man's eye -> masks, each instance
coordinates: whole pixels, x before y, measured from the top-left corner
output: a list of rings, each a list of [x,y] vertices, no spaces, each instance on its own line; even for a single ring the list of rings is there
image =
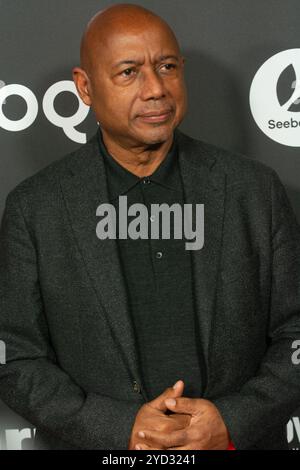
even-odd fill
[[[125,70],[121,72],[121,75],[128,77],[130,77],[131,76],[133,71],[135,70],[131,68],[129,68],[125,69]]]
[[[167,70],[171,70],[176,68],[176,64],[170,63],[166,64],[165,63],[163,67],[166,67]]]

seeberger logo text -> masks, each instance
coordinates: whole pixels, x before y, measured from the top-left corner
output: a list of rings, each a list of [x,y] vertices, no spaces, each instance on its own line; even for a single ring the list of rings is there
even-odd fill
[[[283,121],[285,122],[279,121],[269,120],[269,128],[272,129],[276,129],[274,128],[280,129],[284,127],[285,128],[295,128],[300,127],[300,121],[297,121],[293,119],[289,120],[291,121]]]

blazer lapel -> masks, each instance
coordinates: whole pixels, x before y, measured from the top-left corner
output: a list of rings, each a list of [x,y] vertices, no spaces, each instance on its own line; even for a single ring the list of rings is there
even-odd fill
[[[207,381],[204,394],[208,394],[209,378],[212,369],[210,363],[213,325],[216,306],[217,285],[222,242],[223,217],[224,211],[225,183],[226,178],[224,173],[215,167],[216,160],[212,152],[207,150],[204,143],[197,142],[177,130],[178,139],[179,161],[185,194],[185,202],[193,204],[204,204],[204,245],[201,250],[191,250],[194,278],[195,307],[199,326],[200,339],[206,367]]]
[[[70,160],[70,174],[61,179],[61,185],[68,213],[70,223],[73,230],[78,248],[81,253],[87,271],[101,307],[99,311],[104,313],[114,338],[119,347],[132,380],[137,380],[142,388],[142,393],[146,399],[139,368],[134,335],[129,311],[127,295],[118,254],[117,240],[107,239],[101,242],[96,236],[96,225],[99,220],[96,216],[96,209],[102,202],[108,202],[108,193],[105,174],[104,161],[100,155],[97,137],[96,135],[76,153],[76,159]]]

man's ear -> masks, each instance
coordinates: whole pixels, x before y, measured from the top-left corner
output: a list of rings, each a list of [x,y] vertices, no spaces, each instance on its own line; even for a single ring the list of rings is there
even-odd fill
[[[79,67],[75,67],[72,71],[73,79],[74,82],[78,93],[83,102],[88,106],[91,106],[92,102],[91,98],[90,93],[89,79],[86,73],[83,69]]]

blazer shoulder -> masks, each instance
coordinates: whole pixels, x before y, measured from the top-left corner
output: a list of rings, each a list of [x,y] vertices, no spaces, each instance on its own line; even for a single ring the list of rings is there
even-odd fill
[[[179,142],[191,156],[191,163],[195,166],[200,166],[204,162],[214,169],[225,173],[229,183],[237,181],[246,183],[257,181],[266,182],[274,179],[278,179],[278,175],[275,170],[264,163],[254,159],[241,152],[230,150],[207,141],[193,138],[179,131]]]

